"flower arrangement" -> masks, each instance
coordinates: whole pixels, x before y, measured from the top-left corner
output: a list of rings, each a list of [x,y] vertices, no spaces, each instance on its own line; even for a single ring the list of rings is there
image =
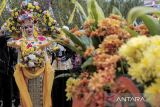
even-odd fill
[[[54,26],[56,26],[56,22],[54,18],[52,18],[52,17],[49,13],[49,12],[42,9],[39,3],[34,1],[34,2],[29,3],[23,2],[22,1],[21,7],[13,10],[12,9],[11,16],[6,22],[4,25],[5,28],[11,33],[12,33],[13,38],[14,37],[18,37],[22,35],[21,34],[20,26],[26,18],[29,18],[33,20],[36,25],[37,21],[39,24],[39,26],[38,26],[40,30],[38,31],[43,31],[41,32],[47,36],[51,35],[53,31],[57,31],[58,32],[56,27]],[[44,30],[41,30],[42,29]]]
[[[128,74],[132,76],[131,77],[145,86],[145,92],[144,90],[147,99],[153,106],[158,105],[158,102],[156,102],[157,96],[158,95],[160,94],[159,89],[159,79],[160,75],[159,68],[159,60],[160,56],[159,52],[160,46],[160,36],[149,37],[143,36],[139,36],[131,39],[119,49],[119,54],[127,59],[128,63],[130,66],[130,68],[128,70]]]
[[[39,48],[35,46],[35,47],[31,45],[33,44],[27,44],[24,40],[21,44],[21,59],[20,59],[22,64],[26,67],[29,68],[35,68],[39,67],[39,68],[44,66],[45,65],[44,58],[45,60],[45,55],[44,51],[42,51],[41,49],[37,49]]]
[[[91,41],[90,39],[95,40],[93,39],[99,40],[98,44],[97,45],[91,44],[87,46],[82,55],[86,60],[82,66],[83,70],[87,72],[80,73],[82,74],[76,78],[72,77],[68,79],[66,91],[67,91],[67,96],[68,100],[72,98],[74,99],[75,97],[79,99],[83,99],[85,107],[103,107],[115,104],[114,100],[110,101],[106,98],[108,97],[114,93],[126,93],[131,91],[127,88],[127,84],[122,84],[124,83],[119,84],[116,80],[121,76],[119,75],[118,77],[118,72],[124,73],[126,68],[123,68],[122,62],[123,63],[125,63],[125,60],[119,55],[118,51],[121,46],[131,37],[130,33],[128,32],[124,29],[127,25],[126,20],[119,16],[115,15],[110,15],[110,16],[101,20],[95,26],[95,21],[93,20],[88,20],[84,23],[83,28],[82,30],[77,30],[79,29],[75,28],[71,31],[75,37],[80,38],[85,37],[85,39],[89,39]],[[83,45],[81,47],[83,51]]]
[[[141,97],[140,92],[145,94],[147,97],[147,101],[153,106],[159,106],[158,102],[159,88],[159,70],[158,62],[159,56],[158,52],[159,48],[159,36],[149,37],[160,33],[158,28],[156,27],[160,26],[159,22],[151,16],[143,15],[148,12],[143,10],[151,10],[158,13],[160,12],[151,8],[142,7],[138,7],[134,8],[129,12],[127,20],[117,15],[110,15],[109,17],[105,18],[100,8],[97,4],[95,0],[94,0],[88,5],[89,13],[89,17],[83,25],[82,29],[75,28],[69,31],[63,28],[64,33],[73,41],[65,45],[74,51],[80,54],[85,60],[81,67],[83,72],[78,76],[74,76],[69,78],[67,82],[67,87],[66,89],[68,100],[72,98],[73,102],[73,107],[100,107],[111,106],[113,107],[122,106],[121,102],[115,102],[113,93],[115,93],[119,96],[124,93],[129,93],[133,96],[138,93],[138,96]],[[144,23],[136,26],[132,25],[136,18],[140,18]],[[137,106],[141,107],[145,107],[145,102],[134,102]],[[77,103],[76,99],[82,102],[82,105]],[[91,10],[93,5],[94,11]],[[137,84],[135,81],[132,80],[137,80]],[[150,22],[147,21],[150,20]],[[127,106],[127,104],[124,105]]]

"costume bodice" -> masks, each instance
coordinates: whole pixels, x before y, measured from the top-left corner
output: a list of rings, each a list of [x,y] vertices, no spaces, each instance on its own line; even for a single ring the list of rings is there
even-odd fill
[[[9,40],[8,42],[8,46],[12,47],[17,48],[19,49],[18,60],[18,62],[22,63],[25,67],[33,68],[38,67],[43,67],[45,63],[45,62],[48,58],[46,51],[46,47],[50,45],[52,39],[48,37],[46,37],[39,35],[41,36],[37,36],[37,38],[33,37],[33,36],[25,38],[21,38],[16,40],[14,39]]]

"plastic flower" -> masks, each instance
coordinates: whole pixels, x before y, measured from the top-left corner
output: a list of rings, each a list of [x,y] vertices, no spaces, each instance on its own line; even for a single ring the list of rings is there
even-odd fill
[[[35,66],[34,62],[29,61],[28,63],[28,67],[31,67],[29,68],[35,67]]]
[[[52,25],[51,30],[54,30],[56,28],[53,26]]]
[[[27,46],[27,48],[33,47],[32,46],[32,44],[30,42]]]
[[[51,26],[53,24],[50,22],[48,22],[48,26]]]
[[[22,6],[27,6],[27,2],[26,1],[22,1]]]
[[[28,58],[32,60],[35,60],[36,58],[37,57],[33,54],[29,54],[31,55],[28,55]]]
[[[32,8],[33,4],[32,6],[32,3],[28,3],[28,8]]]
[[[49,20],[52,24],[54,21],[55,20],[51,17],[49,17]]]
[[[14,15],[17,16],[18,16],[18,12],[15,12]]]
[[[35,1],[34,0],[33,5],[38,6],[39,4],[39,3]]]
[[[38,40],[43,41],[47,40],[46,39],[46,38],[42,36],[38,36]]]
[[[39,10],[40,10],[40,7],[39,6],[35,6],[36,9]]]

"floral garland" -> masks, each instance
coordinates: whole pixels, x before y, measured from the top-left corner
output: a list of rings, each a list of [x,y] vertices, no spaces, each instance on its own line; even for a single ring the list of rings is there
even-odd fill
[[[28,17],[30,16],[23,16],[23,13],[24,15],[27,11],[30,15],[31,19],[33,19],[35,24],[38,22],[39,31],[43,31],[40,33],[47,35],[45,36],[49,36],[53,33],[51,32],[56,32],[57,30],[55,26],[56,26],[56,20],[53,18],[51,16],[49,12],[50,11],[43,10],[40,5],[39,3],[34,1],[35,2],[30,3],[22,2],[22,4],[20,8],[17,8],[13,10],[12,9],[11,16],[6,22],[4,25],[4,26],[8,32],[9,31],[12,35],[12,36],[16,38],[22,35],[21,31],[20,30],[21,25],[23,22],[23,18]]]

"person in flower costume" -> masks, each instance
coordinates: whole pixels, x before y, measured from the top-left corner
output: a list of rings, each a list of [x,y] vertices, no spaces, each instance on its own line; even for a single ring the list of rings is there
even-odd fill
[[[37,2],[31,3],[26,4],[28,3],[23,2],[22,5],[22,9],[17,12],[15,10],[13,13],[13,18],[10,18],[6,25],[7,27],[8,25],[9,30],[13,35],[14,33],[14,38],[10,39],[8,42],[8,46],[16,48],[19,50],[18,57],[18,62],[15,68],[15,71],[14,76],[18,87],[20,92],[21,100],[21,106],[24,107],[50,107],[52,106],[51,99],[51,93],[52,85],[54,77],[54,71],[51,66],[50,61],[47,54],[46,48],[49,47],[53,40],[49,37],[40,35],[37,28],[36,27],[35,23],[38,21],[36,17],[40,17],[43,13],[43,17],[47,17],[49,13],[41,11],[39,5]],[[49,25],[50,30],[54,29],[52,25],[52,24],[55,25],[54,20],[53,18],[51,22],[50,20],[51,25]],[[15,35],[16,33],[16,37],[15,39]]]

